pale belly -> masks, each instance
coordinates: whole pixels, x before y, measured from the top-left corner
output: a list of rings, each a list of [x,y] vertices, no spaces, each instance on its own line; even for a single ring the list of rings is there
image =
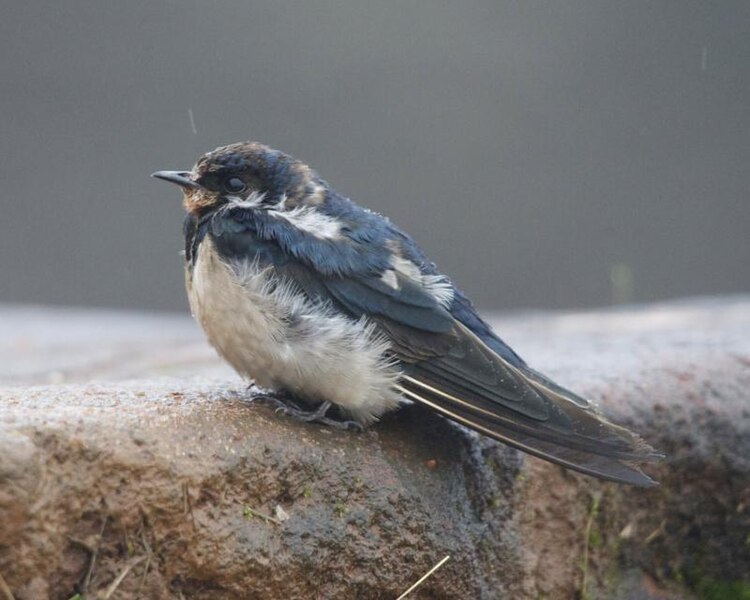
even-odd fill
[[[251,261],[230,266],[223,262],[216,252],[208,235],[200,245],[195,265],[185,278],[192,313],[205,332],[211,345],[240,375],[252,379],[260,386],[286,390],[311,401],[329,401],[348,411],[354,418],[366,422],[395,407],[401,399],[393,387],[399,380],[399,369],[384,356],[388,348],[387,341],[375,333],[373,327],[364,320],[355,321],[311,300],[292,286],[277,281],[270,267],[261,267]]]

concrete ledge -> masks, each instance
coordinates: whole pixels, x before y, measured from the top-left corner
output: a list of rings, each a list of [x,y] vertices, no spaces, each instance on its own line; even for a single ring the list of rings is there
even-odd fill
[[[16,599],[69,598],[80,592],[85,598],[395,598],[447,554],[452,557],[420,587],[414,598],[626,598],[723,597],[708,593],[746,593],[750,568],[750,299],[738,297],[579,313],[505,315],[493,319],[497,329],[532,365],[598,401],[611,417],[632,427],[670,456],[665,463],[648,471],[663,483],[653,491],[621,487],[573,474],[482,439],[416,407],[407,407],[360,435],[296,423],[249,399],[243,383],[216,359],[188,317],[22,307],[0,308],[0,485],[0,574]]]

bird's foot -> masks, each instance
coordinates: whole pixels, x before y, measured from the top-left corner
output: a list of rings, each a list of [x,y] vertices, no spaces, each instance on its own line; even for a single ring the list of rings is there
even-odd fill
[[[351,420],[342,420],[326,416],[328,411],[332,406],[331,402],[326,401],[322,403],[317,407],[311,410],[307,410],[303,408],[292,399],[288,394],[264,393],[253,400],[262,400],[267,402],[275,407],[275,412],[290,416],[301,421],[311,423],[318,423],[338,429],[346,430],[353,429],[362,431],[363,427],[359,422]]]

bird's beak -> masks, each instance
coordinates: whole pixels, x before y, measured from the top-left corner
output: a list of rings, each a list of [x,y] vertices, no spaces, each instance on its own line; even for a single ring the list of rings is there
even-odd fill
[[[184,188],[193,189],[197,189],[201,186],[190,178],[191,172],[183,171],[168,171],[159,171],[155,172],[150,176],[174,183]]]

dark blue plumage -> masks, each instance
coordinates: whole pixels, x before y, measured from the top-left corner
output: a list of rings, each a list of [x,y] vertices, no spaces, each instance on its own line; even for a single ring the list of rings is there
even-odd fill
[[[272,240],[280,252],[278,257],[290,256],[309,266],[322,275],[342,278],[367,275],[378,276],[390,268],[390,254],[386,246],[388,240],[398,241],[404,253],[404,257],[417,265],[423,274],[437,276],[441,275],[434,263],[429,261],[413,239],[381,215],[358,206],[331,189],[326,182],[313,175],[324,189],[324,199],[320,206],[325,213],[339,219],[344,225],[341,233],[352,243],[338,243],[322,242],[311,233],[292,227],[286,222],[270,217],[267,213],[240,208],[230,208],[212,216],[209,227],[220,240],[219,248],[229,258],[254,252],[256,248],[244,247],[231,237],[245,233],[253,239]],[[470,301],[456,286],[452,284],[455,295],[448,309],[452,316],[465,325],[494,350],[507,360],[519,366],[525,365],[522,359],[492,331],[488,324],[479,316]],[[271,197],[271,202],[289,187],[289,167],[273,152],[263,155],[262,165],[274,165],[271,187],[275,191]],[[189,213],[185,223],[191,222],[196,218]],[[236,159],[229,164],[238,164]],[[292,179],[293,186],[298,179]]]
[[[256,367],[245,369],[245,358],[262,351],[264,361],[283,381],[285,369],[305,371],[311,364],[284,365],[279,357],[299,354],[300,342],[283,323],[316,320],[329,333],[344,323],[352,330],[339,333],[327,350],[357,335],[364,344],[388,343],[381,356],[397,369],[396,383],[386,377],[388,387],[464,425],[552,461],[603,478],[645,485],[652,483],[631,462],[654,459],[658,455],[636,435],[601,418],[585,400],[531,369],[481,318],[465,295],[429,260],[415,242],[389,220],[342,197],[306,165],[285,154],[250,141],[221,148],[202,157],[191,172],[160,172],[154,175],[182,185],[188,214],[185,221],[186,255],[189,274],[208,251],[213,252],[238,282],[229,284],[208,273],[213,285],[230,285],[225,294],[211,294],[201,282],[201,298],[214,298],[212,308],[199,298],[204,324],[214,345],[238,370],[260,376]],[[278,331],[265,339],[280,349],[258,349],[253,328],[246,333],[256,341],[244,348],[230,327],[217,326],[213,312],[232,317],[223,299],[244,288],[249,268],[251,281],[271,282],[246,288],[234,302],[238,317],[251,311],[257,328],[277,327]],[[346,379],[345,356],[338,375]],[[375,416],[387,408],[385,399],[381,409],[373,409]],[[292,314],[307,305],[304,316]],[[280,314],[263,317],[263,309]]]

